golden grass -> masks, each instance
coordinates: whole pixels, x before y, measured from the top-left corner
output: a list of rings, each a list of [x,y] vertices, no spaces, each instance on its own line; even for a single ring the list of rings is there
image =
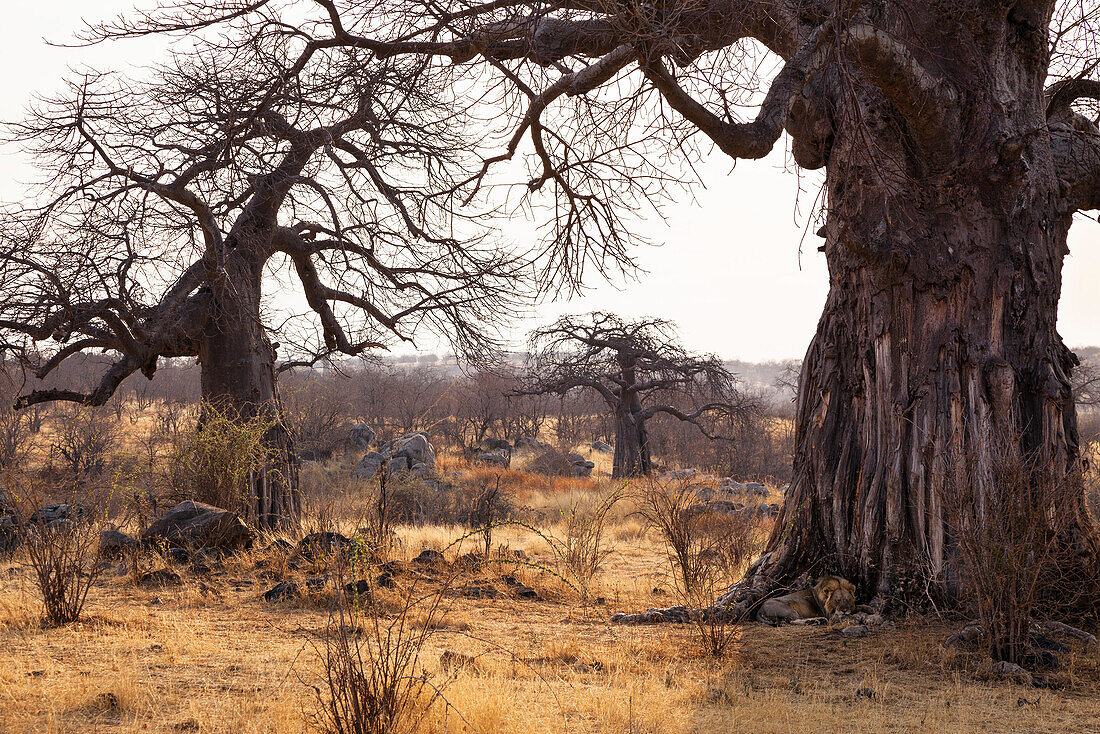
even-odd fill
[[[506,592],[497,598],[447,597],[445,614],[429,622],[434,630],[424,660],[435,680],[449,677],[438,658],[446,650],[473,658],[444,693],[463,718],[437,712],[425,732],[605,732],[609,734],[721,732],[954,732],[958,731],[1093,732],[1100,728],[1100,652],[1080,649],[1063,656],[1062,690],[1036,690],[992,679],[985,660],[941,646],[951,627],[922,619],[902,620],[898,630],[847,641],[828,628],[774,628],[746,624],[724,660],[705,658],[687,626],[621,627],[607,624],[611,612],[674,604],[666,556],[625,501],[607,532],[613,549],[587,603],[557,578],[532,566],[558,567],[548,543],[521,526],[498,528],[493,542],[526,552],[530,566],[485,565],[458,583],[494,584]],[[256,568],[259,550],[227,559],[223,574],[200,579],[180,568],[183,586],[149,591],[110,570],[93,588],[83,621],[60,629],[42,629],[29,576],[15,564],[0,564],[0,732],[301,732],[310,726],[318,668],[317,645],[327,626],[331,590],[280,604],[265,603],[260,596],[278,577],[300,578],[318,569]],[[445,549],[450,559],[475,549],[477,538],[453,544],[465,532],[457,526],[398,527],[397,557],[407,563],[425,548]],[[587,498],[580,482],[531,489],[526,504],[546,514]],[[540,591],[539,601],[514,598],[500,578],[505,573]],[[352,529],[358,517],[342,515],[325,520]],[[388,615],[398,604],[383,594],[378,605]],[[355,497],[348,497],[340,512],[356,506]],[[861,688],[874,691],[873,698],[856,694]]]

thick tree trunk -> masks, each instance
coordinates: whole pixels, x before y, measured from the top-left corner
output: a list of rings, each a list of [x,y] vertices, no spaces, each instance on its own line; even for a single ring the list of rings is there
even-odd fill
[[[275,372],[275,350],[264,330],[260,316],[262,263],[231,251],[225,270],[225,277],[212,285],[213,305],[200,350],[202,399],[204,403],[246,419],[264,416],[274,424],[265,437],[271,458],[250,481],[251,487],[242,489],[251,499],[251,518],[261,528],[284,527],[298,523],[301,510],[297,462],[278,396]]]
[[[644,421],[638,419],[628,410],[616,410],[615,443],[612,478],[647,476],[651,474],[651,465],[647,433]]]
[[[919,129],[922,123],[867,84],[854,91],[833,71],[819,81],[831,102],[824,114],[833,129],[820,150],[794,152],[827,163],[828,218],[823,232],[830,273],[830,296],[803,365],[798,402],[794,476],[766,552],[727,601],[746,600],[802,573],[838,572],[857,582],[864,594],[886,597],[924,591],[914,585],[930,578],[953,579],[957,570],[951,539],[952,520],[945,511],[941,491],[950,478],[962,479],[978,504],[994,479],[988,458],[997,436],[1018,435],[1023,455],[1043,460],[1057,476],[1074,476],[1081,464],[1076,419],[1068,378],[1075,362],[1055,328],[1070,215],[1061,204],[1045,129],[1046,41],[1042,21],[1024,28],[990,10],[988,28],[961,27],[945,17],[908,17],[893,30],[910,49],[936,49],[926,63],[957,84],[970,101],[955,127]],[[1092,552],[1082,498],[1075,495],[1062,510],[1076,518],[1082,559]]]

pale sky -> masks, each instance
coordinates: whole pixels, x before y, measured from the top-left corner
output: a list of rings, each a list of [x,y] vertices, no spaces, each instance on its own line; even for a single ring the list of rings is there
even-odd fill
[[[815,188],[798,195],[799,178],[783,168],[782,149],[763,161],[741,161],[736,165],[716,151],[703,169],[706,188],[666,209],[667,222],[651,222],[644,232],[662,246],[638,250],[636,259],[646,271],[637,280],[610,284],[592,279],[587,297],[545,306],[531,321],[514,326],[517,346],[529,329],[562,313],[609,309],[625,316],[655,315],[675,321],[688,348],[751,361],[802,357],[813,334],[828,290],[824,256],[816,251],[821,240],[809,233],[799,251]],[[157,46],[146,42],[129,42],[91,49],[52,48],[44,41],[67,42],[82,18],[101,19],[133,6],[134,0],[39,0],[35,3],[3,0],[4,16],[0,28],[0,69],[5,69],[0,88],[0,120],[18,119],[33,94],[56,89],[69,66],[87,65],[99,68],[117,68],[144,62]],[[1069,346],[1100,344],[1100,224],[1080,216],[1071,233],[1058,328]],[[0,151],[0,200],[9,201],[20,197],[20,182],[34,177],[26,162],[9,151]]]

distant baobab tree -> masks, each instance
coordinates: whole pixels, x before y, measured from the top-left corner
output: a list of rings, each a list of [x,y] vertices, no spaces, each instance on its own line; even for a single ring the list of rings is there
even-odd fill
[[[689,354],[678,342],[671,323],[661,319],[624,320],[616,315],[598,312],[582,316],[567,316],[532,333],[522,394],[554,394],[562,396],[574,390],[589,389],[600,395],[613,413],[616,427],[612,478],[651,475],[652,468],[646,422],[660,414],[665,414],[692,424],[710,438],[715,438],[701,419],[732,414],[748,404],[735,388],[735,380],[716,356]],[[696,404],[685,410],[670,403],[673,397],[687,398]]]
[[[465,357],[482,358],[495,347],[492,328],[524,288],[524,264],[490,241],[456,235],[464,226],[440,192],[454,187],[453,173],[469,166],[459,113],[446,100],[446,83],[429,84],[416,57],[389,60],[331,41],[328,28],[280,22],[276,11],[249,13],[243,7],[232,27],[206,38],[197,28],[145,77],[130,79],[105,72],[81,74],[59,95],[37,102],[24,120],[7,126],[8,141],[21,144],[47,179],[27,202],[4,209],[0,236],[0,327],[5,351],[16,354],[42,379],[76,354],[107,352],[115,359],[91,390],[37,389],[17,399],[20,407],[58,400],[100,406],[136,371],[150,378],[164,357],[198,357],[204,402],[245,418],[265,414],[274,422],[267,439],[277,458],[254,488],[255,518],[263,527],[294,520],[299,511],[295,462],[277,398],[276,372],[339,354],[353,356],[380,349],[425,328],[446,336]],[[126,27],[89,30],[90,41],[169,32],[152,14]],[[278,295],[293,304],[279,309]]]

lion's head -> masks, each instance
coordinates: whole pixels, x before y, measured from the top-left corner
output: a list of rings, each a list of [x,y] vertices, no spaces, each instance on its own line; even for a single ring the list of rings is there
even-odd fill
[[[826,616],[831,616],[835,611],[849,612],[853,610],[856,604],[855,595],[855,586],[849,580],[836,576],[823,576],[818,578],[813,589],[814,597],[820,608],[824,611]]]

